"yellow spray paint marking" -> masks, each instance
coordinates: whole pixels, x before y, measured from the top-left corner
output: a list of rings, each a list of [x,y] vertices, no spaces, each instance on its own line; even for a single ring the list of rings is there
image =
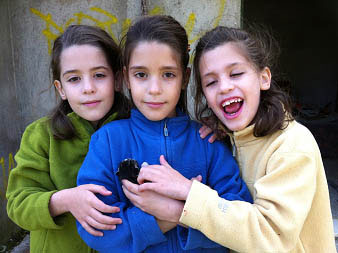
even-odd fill
[[[219,9],[218,13],[216,17],[213,26],[212,24],[212,28],[214,28],[218,26],[221,20],[226,7],[226,0],[220,0],[220,5],[218,9]],[[197,35],[189,40],[189,43],[192,44],[197,40],[203,36],[204,31],[200,31]],[[190,20],[188,20],[187,25],[189,21]],[[189,17],[190,19],[190,16]],[[192,32],[192,29],[191,30]]]
[[[164,12],[163,8],[159,7],[160,6],[156,6],[151,10],[149,11],[149,15],[163,15],[164,13]]]
[[[118,18],[114,15],[98,7],[92,7],[88,10],[99,13],[107,17],[109,19],[105,21],[99,20],[90,15],[86,14],[82,12],[74,13],[72,18],[67,21],[64,26],[60,26],[53,21],[51,14],[44,14],[34,8],[30,8],[31,12],[46,22],[46,27],[41,33],[46,37],[48,45],[48,51],[50,55],[53,41],[60,35],[62,34],[65,28],[74,23],[81,24],[84,19],[92,21],[95,25],[108,32],[112,37],[117,44],[118,42],[117,36],[114,35],[112,31],[112,25],[116,24],[119,22]],[[191,12],[186,22],[185,27],[188,37],[190,38],[194,29],[196,21],[196,14],[193,12]],[[225,10],[227,1],[225,0],[220,0],[219,3],[218,13],[212,26],[212,28],[218,26],[221,20]],[[164,10],[161,6],[156,6],[149,11],[149,15],[159,15],[164,14]],[[131,24],[131,19],[125,19],[122,23],[122,36],[124,36]],[[195,37],[188,40],[191,45],[203,35],[204,31],[200,31]],[[56,33],[51,30],[56,30]]]
[[[52,45],[53,41],[60,35],[61,35],[68,26],[75,23],[80,25],[85,19],[91,21],[97,26],[109,33],[112,38],[118,43],[117,37],[113,34],[112,29],[112,25],[117,24],[119,20],[116,16],[100,8],[96,7],[92,7],[88,10],[102,14],[108,18],[106,21],[102,21],[82,12],[74,13],[72,18],[67,21],[64,26],[57,25],[53,20],[51,14],[46,15],[37,10],[33,8],[30,8],[31,12],[43,20],[46,24],[46,28],[41,33],[46,37],[48,45],[48,51],[51,55]],[[130,25],[131,21],[127,18],[122,24],[122,29],[127,29]],[[52,31],[52,29],[57,31]]]
[[[0,189],[0,197],[1,199],[5,199],[6,197],[6,191],[8,183],[8,177],[10,172],[14,167],[15,165],[12,153],[10,153],[8,157],[8,168],[6,173],[5,163],[5,159],[2,157],[0,158],[0,162],[2,169],[2,177],[3,189],[4,190]]]

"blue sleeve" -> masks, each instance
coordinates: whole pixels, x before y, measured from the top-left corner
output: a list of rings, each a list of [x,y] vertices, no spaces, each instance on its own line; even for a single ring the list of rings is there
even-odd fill
[[[154,217],[142,211],[138,208],[130,204],[124,196],[120,183],[116,179],[113,168],[113,160],[114,150],[109,144],[109,139],[106,132],[100,130],[92,136],[88,153],[79,171],[77,181],[77,185],[90,184],[95,184],[104,186],[113,193],[109,196],[98,196],[102,201],[109,205],[120,207],[120,212],[115,214],[106,214],[115,217],[120,217],[123,223],[118,225],[115,230],[103,230],[104,235],[101,237],[92,236],[77,222],[78,233],[85,242],[92,248],[101,252],[111,252],[113,248],[115,252],[141,252],[151,245],[157,244],[167,240],[161,231]]]
[[[253,200],[249,191],[244,181],[241,179],[238,166],[229,149],[221,142],[218,141],[212,144],[208,143],[207,146],[207,157],[208,175],[205,183],[218,192],[219,196],[230,201],[233,200],[239,200],[253,203]],[[178,226],[178,234],[181,246],[186,250],[197,248],[217,248],[222,246],[212,241],[199,231],[189,228]]]

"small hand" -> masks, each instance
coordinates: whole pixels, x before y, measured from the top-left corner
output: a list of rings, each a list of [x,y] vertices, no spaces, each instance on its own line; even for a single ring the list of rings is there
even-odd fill
[[[119,218],[115,218],[102,214],[105,213],[116,213],[120,211],[118,207],[111,206],[107,205],[95,196],[95,192],[96,193],[106,196],[111,195],[111,192],[104,187],[98,185],[88,184],[69,189],[69,194],[70,198],[68,202],[68,208],[69,210],[87,232],[95,236],[103,236],[102,232],[96,230],[96,229],[107,230],[112,230],[116,229],[116,224],[121,224],[122,220]]]
[[[213,132],[212,129],[204,125],[199,129],[200,137],[203,139],[211,133]],[[216,134],[214,134],[210,136],[208,140],[210,142],[208,143],[213,143],[217,138]]]
[[[138,182],[140,185],[139,190],[140,192],[148,190],[153,191],[173,199],[182,200],[186,200],[191,187],[192,181],[186,178],[168,164],[163,155],[160,155],[160,165],[152,165],[146,166],[141,168],[138,178]]]
[[[166,221],[177,224],[183,210],[184,202],[172,199],[157,193],[153,191],[139,191],[140,185],[134,184],[127,180],[122,180],[123,190],[127,198],[137,207],[141,209],[141,210],[154,216],[159,220]]]

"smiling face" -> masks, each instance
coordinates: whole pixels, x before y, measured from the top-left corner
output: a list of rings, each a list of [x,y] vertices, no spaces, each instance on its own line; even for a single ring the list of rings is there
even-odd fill
[[[183,73],[178,54],[166,44],[146,41],[147,42],[140,42],[134,49],[131,54],[129,65],[124,71],[128,87],[130,89],[132,98],[135,105],[146,118],[153,121],[158,121],[168,117],[172,117],[176,116],[176,106],[179,100],[182,87],[183,77]]]
[[[239,46],[234,43],[230,42],[221,45],[202,54],[199,64],[203,92],[207,100],[209,106],[215,114],[228,129],[232,131],[239,131],[251,124],[258,110],[260,99],[260,91],[270,89],[271,74],[269,69],[265,68],[259,73],[244,55]]]
[[[114,102],[114,76],[111,67],[110,67],[102,50],[97,47],[89,45],[74,45],[63,50],[60,59],[60,66],[61,70],[60,75],[60,81],[55,80],[54,83],[62,99],[68,101],[73,111],[81,117],[89,121],[95,126],[99,120],[103,118],[110,110]]]

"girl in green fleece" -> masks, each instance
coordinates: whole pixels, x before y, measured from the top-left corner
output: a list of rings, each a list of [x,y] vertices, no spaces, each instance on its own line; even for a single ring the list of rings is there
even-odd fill
[[[196,85],[195,105],[197,118],[202,121],[207,111],[211,117],[205,123],[220,136],[229,135],[233,148],[233,154],[238,162],[243,179],[247,184],[254,200],[253,204],[242,201],[230,201],[219,196],[216,191],[196,180],[188,187],[174,182],[183,182],[177,172],[169,169],[160,174],[148,167],[141,169],[138,181],[149,181],[136,189],[128,188],[134,195],[129,194],[129,199],[147,212],[150,208],[143,204],[147,200],[134,197],[137,191],[152,190],[172,198],[185,196],[185,203],[179,220],[182,224],[201,231],[210,239],[237,252],[286,252],[299,253],[336,252],[334,240],[333,226],[327,182],[319,148],[310,131],[292,118],[290,104],[285,93],[280,90],[272,75],[275,42],[266,31],[254,31],[223,27],[217,27],[203,36],[197,44],[194,62],[194,70]],[[202,136],[206,135],[202,128]],[[157,203],[153,198],[152,203]]]
[[[15,157],[17,167],[11,171],[6,196],[8,200],[7,207],[8,216],[21,227],[30,231],[30,252],[58,252],[89,252],[93,251],[78,237],[75,219],[77,219],[88,232],[97,236],[103,235],[98,229],[105,230],[115,229],[116,225],[122,223],[120,219],[107,216],[101,213],[112,213],[119,212],[118,208],[106,205],[97,198],[95,194],[110,195],[111,193],[102,186],[94,185],[84,185],[76,187],[76,181],[77,173],[86,155],[91,135],[104,124],[113,120],[126,117],[126,99],[119,90],[120,82],[118,77],[120,72],[119,49],[109,34],[97,27],[81,25],[73,25],[68,27],[64,33],[55,40],[51,60],[51,70],[53,74],[54,86],[60,98],[60,102],[51,115],[40,119],[34,122],[27,127],[23,135],[20,148]]]

